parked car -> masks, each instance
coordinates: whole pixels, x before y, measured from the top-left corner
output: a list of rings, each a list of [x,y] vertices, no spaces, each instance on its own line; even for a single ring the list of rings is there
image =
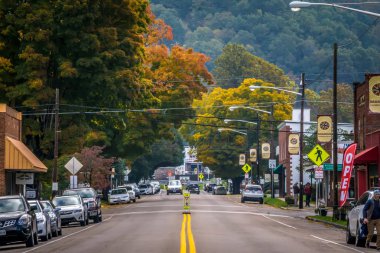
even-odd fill
[[[207,183],[205,191],[209,192],[213,192],[213,188],[216,187],[216,184],[212,183],[208,184]]]
[[[351,201],[350,204],[352,208],[348,213],[347,219],[346,240],[347,244],[355,244],[355,245],[360,247],[364,247],[365,245],[366,238],[361,236],[361,220],[363,220],[363,210],[364,206],[368,199],[369,199],[373,198],[374,192],[373,188],[372,189],[365,192],[359,197],[357,201]],[[376,232],[373,238],[374,239],[377,237]]]
[[[117,188],[126,189],[129,195],[130,201],[133,201],[135,204],[136,200],[136,197],[135,192],[134,192],[132,187],[130,186],[120,186]]]
[[[96,190],[90,187],[84,187],[86,188],[81,188],[66,190],[63,193],[64,197],[66,195],[72,195],[77,194],[81,196],[83,200],[87,205],[88,209],[89,219],[93,220],[94,224],[102,221],[101,199],[101,195],[96,192]]]
[[[53,236],[57,237],[58,235],[62,235],[62,226],[60,214],[60,208],[56,208],[52,202],[48,200],[39,201],[44,209],[44,210],[48,210],[50,216],[52,233],[53,233]]]
[[[169,195],[171,193],[178,193],[182,194],[182,185],[180,180],[169,180],[167,187],[167,195]]]
[[[141,198],[141,194],[139,189],[137,185],[135,184],[129,184],[125,185],[128,186],[132,187],[133,191],[135,192],[135,196],[139,199]]]
[[[140,191],[141,194],[144,195],[152,195],[153,193],[153,187],[149,184],[140,184],[138,187]]]
[[[128,193],[126,189],[124,188],[118,188],[116,189],[112,189],[109,191],[108,200],[110,204],[127,203],[128,203],[131,201]]]
[[[264,201],[264,194],[260,185],[251,185],[249,184],[245,186],[241,193],[241,203],[243,203],[246,201],[256,201],[263,205]]]
[[[216,195],[226,195],[227,193],[227,191],[225,187],[223,186],[217,186],[213,188],[213,194]]]
[[[198,184],[188,184],[186,188],[186,190],[187,190],[191,193],[193,193],[200,194],[200,190]]]
[[[154,194],[159,193],[161,189],[160,188],[160,183],[157,181],[151,181],[150,184],[152,185]]]
[[[21,241],[25,243],[27,247],[32,247],[38,243],[38,235],[37,218],[35,212],[36,208],[35,206],[31,207],[22,195],[9,195],[7,196],[0,196],[0,245]]]
[[[35,206],[36,207],[35,211],[37,219],[38,234],[39,238],[43,241],[47,241],[47,240],[52,238],[51,219],[48,210],[44,210],[41,204],[38,200],[27,200],[31,207]]]
[[[65,225],[74,222],[79,222],[81,226],[86,226],[89,222],[89,218],[88,213],[87,206],[79,195],[69,195],[65,196],[58,196],[54,197],[52,201],[55,206],[61,208],[60,212],[62,225]]]

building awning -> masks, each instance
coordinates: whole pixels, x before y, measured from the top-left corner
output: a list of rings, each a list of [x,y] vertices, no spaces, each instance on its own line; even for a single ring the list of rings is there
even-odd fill
[[[284,166],[283,168],[283,164],[279,164],[275,169],[273,172],[274,173],[282,173]]]
[[[378,146],[376,146],[364,150],[359,153],[355,156],[354,164],[362,164],[377,163],[379,154],[378,150]]]
[[[27,148],[22,142],[12,138],[6,136],[5,143],[5,169],[8,170],[20,171],[31,172],[47,172],[47,167]]]

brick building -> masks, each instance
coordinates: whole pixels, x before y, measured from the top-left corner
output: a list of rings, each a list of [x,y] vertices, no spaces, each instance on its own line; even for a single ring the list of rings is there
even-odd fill
[[[22,130],[22,114],[4,104],[0,104],[0,196],[3,195],[25,193],[25,182],[34,184],[34,173],[44,173],[47,171],[47,167],[21,142]]]
[[[355,126],[355,141],[358,145],[358,153],[355,157],[354,166],[355,164],[355,187],[356,197],[360,196],[363,192],[372,187],[379,187],[380,161],[380,90],[380,74],[366,74],[365,79],[363,83],[355,83],[354,90]]]

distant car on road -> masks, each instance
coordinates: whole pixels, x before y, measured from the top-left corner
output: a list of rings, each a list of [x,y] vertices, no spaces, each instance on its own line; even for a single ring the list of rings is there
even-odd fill
[[[201,194],[200,193],[199,185],[197,184],[189,184],[186,186],[186,190],[187,190],[191,193]]]
[[[54,197],[52,201],[55,206],[61,208],[60,213],[61,217],[62,225],[65,225],[74,222],[79,222],[81,226],[86,226],[89,222],[89,220],[87,206],[79,195],[70,195],[66,196],[58,196]]]
[[[212,183],[208,184],[207,183],[205,190],[205,191],[209,192],[213,192],[213,188],[216,187],[216,184]]]
[[[135,184],[128,184],[125,186],[130,186],[133,190],[135,192],[135,196],[139,199],[141,198],[141,194],[139,189],[137,185]]]
[[[35,206],[36,208],[35,212],[36,214],[37,220],[38,234],[39,238],[43,241],[47,241],[47,240],[52,238],[51,219],[48,210],[44,210],[41,204],[38,200],[27,200],[31,207]]]
[[[225,187],[223,186],[217,186],[213,188],[213,195],[226,195],[227,193],[227,191]]]
[[[241,203],[243,203],[246,201],[256,201],[263,205],[264,201],[264,195],[262,189],[260,185],[246,185],[244,189],[242,190],[241,195]]]
[[[128,203],[131,201],[128,193],[126,189],[124,188],[119,188],[115,189],[111,189],[109,192],[108,196],[108,200],[110,204],[127,203]]]
[[[129,195],[130,201],[133,201],[135,204],[136,200],[136,196],[135,192],[132,187],[133,186],[129,186],[127,185],[125,186],[120,186],[117,188],[122,189],[126,189]]]
[[[358,199],[358,201],[351,201],[350,204],[352,208],[349,212],[347,218],[346,241],[349,244],[355,244],[355,245],[360,247],[364,247],[365,245],[366,238],[359,235],[363,234],[361,232],[361,220],[363,220],[363,210],[364,206],[368,199],[372,199],[374,194],[374,190],[371,189],[363,193]],[[375,232],[374,238],[377,236]]]
[[[144,195],[152,195],[154,193],[153,190],[153,186],[149,184],[140,184],[138,187],[141,194]]]
[[[98,194],[95,189],[94,189],[90,187],[86,187],[84,188],[78,188],[65,190],[62,195],[64,196],[67,195],[74,195],[76,194],[82,197],[84,203],[87,204],[88,209],[89,219],[91,219],[96,223],[101,222],[102,220],[101,199],[101,195]]]
[[[180,180],[169,180],[167,187],[167,195],[169,195],[171,193],[178,193],[182,194],[182,185]]]
[[[35,212],[36,208],[35,206],[31,207],[22,195],[9,195],[7,196],[0,196],[0,245],[2,245],[19,241],[25,243],[27,247],[32,247],[38,244],[38,233],[37,218]]]

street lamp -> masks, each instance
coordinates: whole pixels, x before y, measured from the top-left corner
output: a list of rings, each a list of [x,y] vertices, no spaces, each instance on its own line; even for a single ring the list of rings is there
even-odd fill
[[[244,120],[234,119],[224,119],[224,123],[237,122],[242,122],[250,124],[257,124],[257,122],[248,121]]]
[[[218,128],[219,133],[220,132],[225,131],[230,131],[245,135],[247,135],[247,132],[240,131],[235,129],[227,128]]]
[[[259,112],[268,113],[266,114],[271,114],[271,112],[264,110],[253,107],[245,106],[230,106],[229,109],[230,111],[234,111],[236,109],[247,109],[254,110]]]
[[[300,161],[300,171],[299,180],[301,188],[300,194],[299,209],[303,209],[303,145],[304,113],[304,103],[305,91],[304,87],[305,82],[304,77],[304,73],[302,73],[301,80],[301,94],[300,92],[296,92],[288,89],[288,87],[284,87],[262,86],[255,86],[253,85],[249,87],[252,91],[263,88],[277,90],[294,94],[301,95],[301,109],[300,128],[300,153],[299,157]],[[271,140],[273,143],[273,120],[272,123],[272,136]],[[272,106],[272,118],[273,116],[273,104]],[[273,180],[273,168],[272,170],[272,182]],[[273,145],[271,145],[271,148],[273,148]],[[273,191],[272,193],[272,198],[273,196]],[[271,154],[273,153],[272,151]]]
[[[328,6],[332,7],[339,8],[352,11],[357,12],[368,15],[378,17],[380,17],[380,14],[378,13],[366,11],[354,8],[343,6],[344,5],[349,5],[368,4],[379,4],[379,2],[374,2],[354,3],[345,3],[339,4],[321,3],[317,3],[298,1],[294,1],[290,3],[289,2],[289,6],[292,10],[293,11],[298,11],[302,8],[304,8],[312,6]]]

